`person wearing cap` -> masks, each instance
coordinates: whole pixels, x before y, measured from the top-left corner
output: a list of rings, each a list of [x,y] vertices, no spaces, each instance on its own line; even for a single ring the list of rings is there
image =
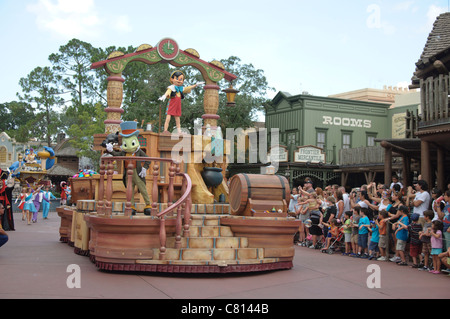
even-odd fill
[[[120,123],[121,130],[120,134],[122,137],[121,151],[114,151],[112,143],[106,143],[106,151],[110,154],[114,156],[146,157],[149,156],[140,148],[140,144],[138,139],[139,131],[137,128],[137,122],[133,121],[128,121]],[[127,176],[128,166],[130,163],[133,165],[132,190],[137,186],[145,202],[144,215],[151,215],[151,202],[147,191],[145,179],[148,170],[150,166],[150,161],[144,161],[142,166],[142,161],[132,160],[130,161],[124,161],[123,180],[125,187],[127,187]],[[131,199],[133,212],[131,213],[136,214],[135,200],[133,195]]]
[[[422,243],[419,237],[419,233],[423,230],[422,225],[418,223],[419,218],[419,214],[415,213],[414,212],[411,216],[411,223],[408,227],[410,238],[410,251],[409,253],[413,260],[413,263],[412,268],[419,268],[419,260],[418,258],[422,251]]]
[[[299,187],[299,191],[308,196],[309,196],[314,193],[315,193],[315,190],[314,190],[312,181],[310,179],[306,179],[304,183],[303,189],[302,187]]]

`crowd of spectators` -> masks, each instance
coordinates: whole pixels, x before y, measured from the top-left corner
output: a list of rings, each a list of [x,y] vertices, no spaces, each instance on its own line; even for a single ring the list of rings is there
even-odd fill
[[[434,188],[429,190],[427,182],[419,178],[412,186],[404,187],[395,175],[390,185],[372,182],[353,189],[348,194],[344,186],[330,185],[324,188],[314,187],[311,178],[306,178],[303,185],[293,189],[288,212],[302,222],[295,240],[296,244],[330,253],[331,247],[336,248],[345,256],[382,261],[396,262],[400,266],[408,266],[435,274],[450,273],[450,183],[445,191]]]

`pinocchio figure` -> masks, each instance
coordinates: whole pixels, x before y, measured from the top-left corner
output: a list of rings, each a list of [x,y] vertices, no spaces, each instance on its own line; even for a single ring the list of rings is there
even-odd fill
[[[194,85],[185,87],[183,86],[185,78],[185,75],[181,71],[177,70],[172,73],[170,77],[171,86],[169,86],[165,94],[158,99],[164,101],[169,98],[166,114],[166,119],[164,125],[164,130],[163,134],[170,134],[168,129],[172,115],[175,118],[176,126],[178,134],[181,134],[181,129],[180,118],[182,113],[181,108],[181,100],[184,99],[184,94],[190,93],[192,89],[197,87],[199,85],[204,84],[204,82],[199,82]]]

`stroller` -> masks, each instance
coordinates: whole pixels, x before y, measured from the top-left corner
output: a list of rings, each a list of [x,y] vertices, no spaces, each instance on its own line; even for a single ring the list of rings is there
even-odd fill
[[[338,235],[334,238],[331,238],[331,241],[329,246],[327,249],[327,243],[325,238],[324,242],[322,248],[321,247],[323,253],[333,254],[334,252],[338,250],[342,252],[346,251],[345,250],[345,246],[343,229],[342,225],[339,229]]]
[[[309,219],[304,222],[305,226],[305,227],[310,229],[313,227],[319,228],[321,232],[322,231],[323,225],[319,223],[316,223],[310,219]],[[321,248],[326,246],[326,240],[324,236],[320,236],[320,237],[316,242],[313,248],[316,249],[321,249]],[[314,244],[313,235],[310,233],[305,239],[304,243],[302,243],[302,246],[306,246],[307,247],[312,248],[313,244]]]

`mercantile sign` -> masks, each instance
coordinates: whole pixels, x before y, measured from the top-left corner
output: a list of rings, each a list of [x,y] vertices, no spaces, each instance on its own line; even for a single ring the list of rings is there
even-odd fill
[[[306,162],[315,163],[326,163],[326,157],[324,152],[322,148],[320,148],[313,146],[301,146],[303,147],[298,147],[297,151],[294,152],[294,162],[299,163],[308,163]]]

